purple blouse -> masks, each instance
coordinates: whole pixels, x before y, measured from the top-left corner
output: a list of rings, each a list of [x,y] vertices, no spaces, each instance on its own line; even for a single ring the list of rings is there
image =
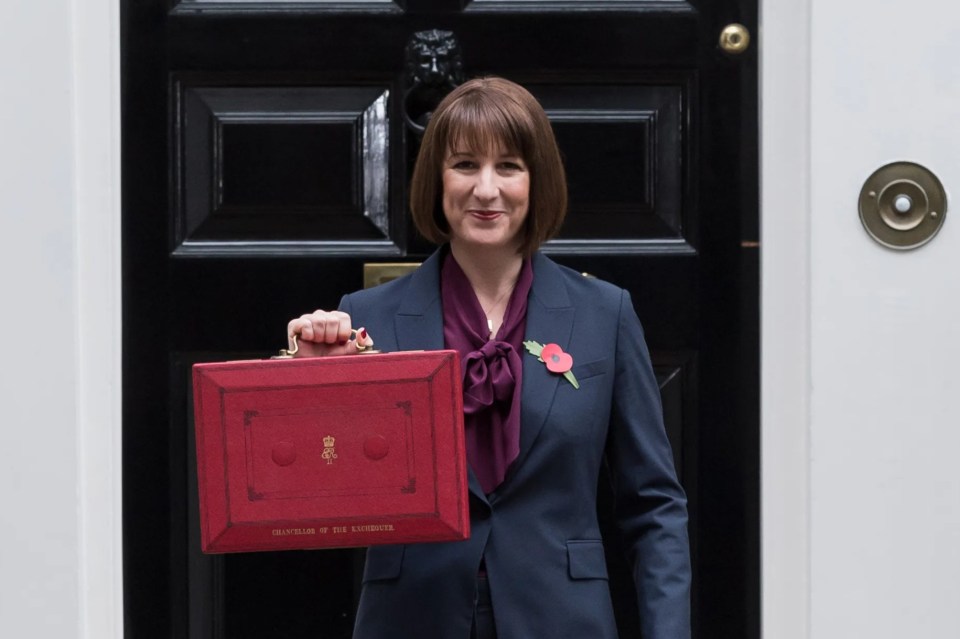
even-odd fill
[[[467,459],[485,493],[490,494],[503,482],[510,465],[519,455],[520,425],[520,407],[522,368],[521,353],[526,321],[527,301],[533,278],[530,259],[524,260],[515,286],[505,310],[503,322],[496,335],[490,339],[486,316],[467,277],[451,253],[447,251],[441,271],[441,288],[445,348],[459,351],[462,366]]]

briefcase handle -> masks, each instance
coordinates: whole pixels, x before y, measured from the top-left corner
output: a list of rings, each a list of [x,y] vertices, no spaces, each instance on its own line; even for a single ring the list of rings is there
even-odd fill
[[[271,357],[271,359],[290,359],[295,356],[299,349],[298,339],[299,335],[295,334],[291,337],[293,344],[293,348],[289,349],[280,349],[279,354]],[[382,352],[374,349],[370,346],[361,344],[357,344],[357,350],[359,354],[374,354]],[[351,329],[349,341],[354,341],[357,337],[357,330]]]

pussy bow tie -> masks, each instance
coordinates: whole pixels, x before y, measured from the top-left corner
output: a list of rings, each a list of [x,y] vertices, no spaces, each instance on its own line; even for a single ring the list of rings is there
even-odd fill
[[[515,385],[515,380],[509,364],[511,359],[520,357],[509,343],[501,341],[488,341],[479,350],[470,352],[463,361],[464,371],[463,391],[465,413],[472,414],[491,406],[495,403],[505,403],[510,402]]]

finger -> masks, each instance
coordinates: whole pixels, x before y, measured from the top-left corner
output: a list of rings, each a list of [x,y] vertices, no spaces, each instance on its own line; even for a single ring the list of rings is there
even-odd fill
[[[374,343],[372,338],[366,330],[366,329],[362,327],[357,330],[356,338],[353,344],[354,348],[357,352],[361,352],[369,350],[373,347]]]
[[[351,319],[348,313],[337,311],[323,312],[320,317],[323,327],[323,342],[330,344],[345,345],[351,336]]]
[[[339,344],[346,344],[350,339],[352,334],[351,319],[349,315],[345,313],[338,313],[337,342]]]
[[[302,339],[309,341],[312,339],[312,332],[310,320],[306,318],[310,316],[300,316],[302,317],[289,321],[287,330],[288,342],[291,342],[292,347],[292,338],[297,335]]]
[[[315,322],[315,329],[317,330],[318,340],[328,344],[335,344],[339,341],[340,319],[331,313],[325,313],[322,318]]]
[[[324,339],[324,332],[323,323],[326,316],[326,312],[317,310],[313,313],[303,316],[302,319],[309,324],[303,329],[302,338],[308,338],[308,340],[317,343],[323,343]]]

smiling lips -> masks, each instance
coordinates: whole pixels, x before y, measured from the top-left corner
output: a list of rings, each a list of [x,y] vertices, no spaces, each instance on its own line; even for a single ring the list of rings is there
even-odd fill
[[[471,215],[478,218],[482,220],[489,221],[493,220],[497,218],[501,215],[503,215],[503,211],[493,210],[481,210],[473,209],[469,211]]]

